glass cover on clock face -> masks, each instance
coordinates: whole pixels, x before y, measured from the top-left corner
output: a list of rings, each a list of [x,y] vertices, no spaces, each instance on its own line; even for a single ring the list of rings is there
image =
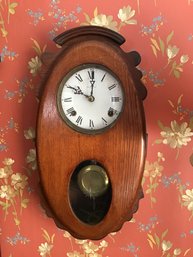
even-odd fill
[[[123,108],[124,95],[120,81],[111,71],[103,66],[94,64],[85,64],[77,67],[67,74],[60,84],[57,97],[57,102],[59,111],[64,121],[72,128],[79,132],[91,134],[100,133],[114,125],[118,118]]]

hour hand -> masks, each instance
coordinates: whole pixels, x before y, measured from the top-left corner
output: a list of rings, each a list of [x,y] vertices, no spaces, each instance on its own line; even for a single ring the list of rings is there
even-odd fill
[[[83,94],[83,93],[79,86],[76,88],[71,86],[67,86],[67,88],[72,89],[74,92],[74,94]]]
[[[79,86],[77,86],[77,88],[71,86],[67,86],[67,88],[72,89],[74,92],[74,94],[84,95],[86,97],[90,97],[88,95],[84,94]]]

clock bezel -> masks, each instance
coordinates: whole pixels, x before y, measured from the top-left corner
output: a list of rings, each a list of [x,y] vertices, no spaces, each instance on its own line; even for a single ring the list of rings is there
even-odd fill
[[[121,82],[121,81],[115,73],[111,70],[102,64],[96,63],[85,63],[79,65],[75,67],[71,70],[64,76],[59,84],[58,89],[56,96],[56,103],[58,112],[63,121],[72,129],[77,132],[85,134],[92,135],[100,134],[109,130],[110,129],[117,123],[121,116],[123,112],[125,103],[125,95],[124,88]],[[77,72],[87,68],[96,68],[101,69],[108,72],[110,74],[116,79],[119,84],[122,94],[122,104],[121,109],[119,113],[114,121],[108,125],[107,125],[102,128],[98,129],[88,129],[82,128],[73,123],[69,120],[64,112],[61,101],[61,97],[64,86],[66,82],[72,76]]]

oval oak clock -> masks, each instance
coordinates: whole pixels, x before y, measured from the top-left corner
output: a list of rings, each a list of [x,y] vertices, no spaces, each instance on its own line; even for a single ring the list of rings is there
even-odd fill
[[[85,26],[69,30],[57,36],[53,41],[62,47],[57,55],[44,54],[41,59],[47,70],[42,85],[43,90],[40,101],[37,126],[37,149],[42,193],[47,214],[53,218],[57,226],[70,232],[74,237],[82,239],[101,239],[109,233],[119,230],[125,222],[132,218],[133,213],[137,211],[139,201],[143,196],[141,184],[146,153],[146,130],[143,103],[147,93],[146,89],[141,81],[142,74],[136,67],[140,62],[140,55],[134,51],[126,53],[120,47],[126,40],[117,33],[106,28],[94,26]]]

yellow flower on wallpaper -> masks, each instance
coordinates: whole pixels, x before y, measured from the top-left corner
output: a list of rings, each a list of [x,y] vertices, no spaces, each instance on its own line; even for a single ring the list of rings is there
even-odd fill
[[[9,166],[13,165],[14,164],[14,160],[10,158],[6,158],[3,160],[3,164]]]
[[[20,173],[15,173],[17,174],[12,174],[11,179],[12,179],[11,184],[11,186],[12,184],[15,190],[24,189],[25,187],[28,183],[27,180],[29,179],[24,175],[23,175]]]
[[[3,200],[3,198],[7,200],[10,200],[15,197],[15,192],[13,188],[9,185],[2,185],[0,188],[0,196]]]
[[[117,22],[113,20],[113,16],[111,15],[107,16],[109,15],[103,14],[98,14],[98,10],[99,9],[95,8],[94,13],[94,17],[92,18],[90,18],[88,14],[84,13],[85,19],[86,17],[86,22],[85,22],[80,25],[89,25],[105,27],[115,31],[117,31]]]
[[[181,254],[181,252],[182,252],[180,248],[176,248],[175,250],[174,248],[174,256],[177,256]]]
[[[162,243],[162,248],[163,252],[165,252],[171,249],[172,245],[173,244],[169,241],[165,241],[165,239]]]
[[[40,255],[40,256],[44,257],[51,256],[51,251],[54,246],[54,239],[55,235],[54,233],[51,237],[48,233],[47,230],[46,230],[42,228],[43,233],[42,235],[46,242],[42,243],[38,246],[38,251]]]
[[[133,10],[132,11],[131,6],[128,5],[127,7],[123,7],[123,8],[119,10],[118,17],[123,23],[130,24],[137,24],[137,20],[134,19],[130,19],[135,15],[135,10]]]
[[[148,163],[150,162],[146,161],[144,173],[144,177],[150,177],[154,178],[159,177],[162,175],[163,166],[158,163],[157,161],[153,163]]]
[[[37,56],[33,58],[31,58],[31,59],[28,63],[28,67],[30,71],[30,73],[34,76],[40,71],[42,64],[42,63],[39,57]]]
[[[86,22],[85,22],[80,25],[92,25],[105,27],[115,31],[119,31],[122,26],[127,25],[132,25],[137,24],[137,20],[133,18],[135,14],[135,10],[132,10],[131,6],[129,4],[126,8],[125,5],[123,8],[119,9],[117,17],[119,18],[121,22],[119,24],[118,22],[114,20],[112,15],[100,14],[98,14],[98,10],[99,9],[95,8],[94,13],[94,17],[91,19],[88,14],[84,13],[85,19],[86,17]]]
[[[6,178],[10,175],[9,174],[8,175],[4,168],[0,168],[0,178]]]
[[[184,146],[188,146],[187,145],[191,140],[192,135],[193,137],[193,131],[192,133],[190,126],[189,128],[187,122],[183,122],[182,124],[178,124],[176,120],[170,122],[171,127],[166,127],[160,122],[162,121],[158,121],[158,124],[162,131],[161,130],[160,134],[162,137],[162,139],[159,139],[154,142],[158,144],[161,143],[168,145],[173,149],[179,149]]]
[[[72,241],[70,240],[74,240],[74,241],[80,248],[80,252],[77,251],[72,248],[73,251],[72,252],[68,252],[67,255],[69,257],[102,257],[102,254],[108,246],[108,242],[104,240],[100,241],[98,242],[100,243],[90,241],[88,240],[83,240],[75,239],[67,232],[66,231],[63,235],[64,237],[69,239],[71,242],[72,245]]]
[[[28,177],[19,172],[15,173],[13,172],[12,165],[14,164],[14,160],[11,158],[5,158],[3,161],[4,167],[0,168],[0,198],[3,200],[0,200],[0,205],[5,213],[5,220],[7,219],[6,218],[9,213],[9,209],[12,209],[12,213],[15,224],[19,227],[20,223],[19,214],[18,216],[18,211],[15,206],[19,201],[20,205],[20,214],[22,213],[22,209],[27,207],[29,200],[30,199],[24,198],[23,199],[24,191],[25,189],[28,184]]]
[[[187,62],[188,62],[189,58],[190,57],[186,54],[187,55],[182,55],[180,59],[180,62],[183,64]]]
[[[113,16],[109,15],[110,16],[106,16],[105,14],[100,14],[96,16],[91,20],[90,24],[93,25],[99,26],[106,27],[112,30],[115,30],[116,32],[117,28],[117,22],[115,21],[113,21]]]
[[[41,244],[38,248],[38,250],[40,254],[40,256],[44,257],[49,256],[50,256],[50,252],[53,247],[53,245],[49,244],[46,242],[45,243],[41,243]]]
[[[159,52],[162,56],[162,59],[166,53],[167,59],[167,64],[162,68],[165,69],[170,69],[170,70],[169,74],[173,74],[174,77],[178,79],[179,79],[183,71],[183,65],[187,63],[189,61],[189,57],[188,54],[185,54],[181,55],[180,59],[180,63],[177,59],[178,55],[180,51],[180,48],[175,45],[171,45],[170,42],[173,39],[174,33],[173,29],[167,36],[165,39],[163,39],[159,36],[157,39],[154,35],[154,37],[150,38],[151,42],[151,45],[150,45],[155,56],[157,59]]]
[[[172,59],[173,58],[178,54],[179,50],[179,48],[176,48],[178,47],[174,45],[174,46],[169,45],[166,51],[167,51],[167,55],[168,59]]]
[[[163,257],[164,256],[169,257],[173,256],[172,257],[178,256],[182,253],[182,249],[178,248],[174,248],[175,243],[174,243],[169,240],[165,240],[165,238],[170,230],[167,229],[160,235],[155,232],[156,233],[152,233],[152,232],[147,234],[148,238],[147,239],[149,244],[152,250],[153,249],[156,247],[158,251],[159,252],[155,255],[156,257],[159,256]],[[185,250],[182,256],[186,256],[191,249],[190,247],[189,249]],[[160,253],[159,253],[161,250],[162,254]]]
[[[30,149],[28,154],[26,158],[26,163],[29,165],[30,169],[35,170],[36,170],[37,166],[36,157],[36,150],[34,149]]]
[[[184,201],[184,206],[188,206],[187,207],[188,210],[193,212],[193,188],[192,190],[188,189],[185,191],[186,194],[182,196],[182,200]]]
[[[13,172],[10,168],[9,170],[9,167],[3,167],[5,168],[0,168],[0,179],[5,179],[9,177]]]
[[[98,245],[97,245],[90,241],[90,242],[83,244],[83,248],[86,254],[87,253],[88,254],[92,253],[95,254],[93,253],[99,250],[99,249]]]
[[[24,131],[24,137],[27,139],[32,140],[30,139],[35,139],[35,135],[36,137],[35,133],[36,135],[35,130],[34,128],[29,128],[29,129]]]

